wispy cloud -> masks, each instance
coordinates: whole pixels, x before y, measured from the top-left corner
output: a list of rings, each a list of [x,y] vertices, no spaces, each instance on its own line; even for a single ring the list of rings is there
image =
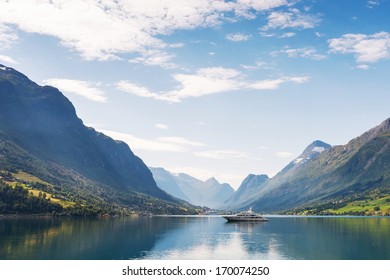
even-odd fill
[[[250,39],[251,37],[252,36],[247,34],[241,33],[228,33],[225,38],[230,41],[237,42],[246,41]]]
[[[122,91],[127,92],[140,97],[151,98],[158,100],[166,101],[172,103],[179,102],[183,99],[191,97],[199,97],[214,94],[234,91],[246,89],[259,90],[273,90],[288,82],[299,83],[303,83],[308,81],[309,77],[305,76],[289,77],[282,77],[277,79],[257,80],[253,81],[245,80],[241,72],[231,68],[213,67],[211,68],[205,68],[199,69],[195,74],[176,74],[172,76],[174,80],[178,82],[179,86],[171,91],[163,92],[153,92],[144,87],[128,81],[121,81],[117,83],[117,88]]]
[[[257,62],[253,65],[241,65],[242,68],[248,70],[264,69],[266,70],[273,69],[273,66],[269,63],[262,61],[255,61]]]
[[[148,139],[142,138],[126,133],[119,132],[108,130],[98,130],[103,133],[113,138],[113,139],[120,140],[128,144],[131,148],[135,150],[168,152],[189,152],[195,147],[203,147],[207,145],[199,142],[189,140],[185,138],[181,137],[161,137],[154,139]]]
[[[326,55],[320,54],[317,51],[314,47],[307,47],[305,48],[286,48],[282,50],[271,52],[272,57],[273,56],[277,56],[283,54],[287,55],[289,57],[294,58],[298,57],[311,59],[316,60],[321,60],[326,59]]]
[[[155,124],[155,127],[161,129],[166,130],[170,127],[167,126],[169,125],[159,123]]]
[[[356,62],[359,64],[374,63],[384,59],[388,59],[390,56],[390,34],[387,32],[378,32],[380,33],[369,34],[371,35],[359,34],[346,34],[339,38],[335,38],[328,40],[330,50],[334,53],[353,54],[356,58]]]
[[[141,53],[140,57],[133,62],[144,63],[148,65],[162,64],[165,68],[171,56],[163,52],[152,54],[148,53],[172,47],[163,40],[161,36],[168,35],[178,30],[191,30],[196,28],[217,26],[227,21],[231,22],[243,17],[256,17],[259,12],[286,5],[289,1],[281,0],[265,0],[261,1],[247,0],[228,1],[218,0],[137,0],[127,1],[123,0],[113,1],[90,0],[76,1],[59,0],[55,1],[0,1],[0,23],[14,25],[25,32],[43,34],[58,38],[63,45],[79,52],[84,59],[91,60],[102,60],[119,59],[122,53]],[[0,30],[0,34],[6,34],[7,38],[0,39],[5,44],[14,39],[9,30],[5,33]]]
[[[283,34],[278,37],[280,38],[288,38],[293,37],[297,34],[294,32],[285,32],[287,33],[283,33]]]
[[[208,150],[204,151],[194,151],[193,154],[194,156],[212,159],[217,159],[222,160],[233,159],[238,160],[236,159],[255,161],[262,161],[262,159],[260,158],[253,157],[249,155],[245,152],[234,150]]]
[[[275,11],[270,13],[268,17],[268,21],[267,25],[262,28],[262,30],[279,29],[293,28],[298,29],[304,29],[313,28],[318,25],[321,20],[319,15],[304,14],[297,9],[292,8],[287,11]]]
[[[4,55],[0,55],[0,61],[7,64],[19,64],[19,62],[8,56]]]
[[[367,70],[371,67],[369,65],[365,64],[359,64],[361,65],[357,65],[355,68],[363,70]]]
[[[0,22],[0,50],[9,48],[13,42],[15,42],[18,38],[18,37],[14,31],[6,25],[5,25]],[[0,13],[1,15],[1,11]]]
[[[211,150],[209,151],[198,151],[193,153],[195,156],[208,158],[215,159],[231,159],[244,158],[248,157],[246,153],[234,150]]]
[[[372,9],[380,5],[380,1],[376,0],[371,0],[367,1],[367,4],[366,4],[368,8]]]
[[[289,152],[277,152],[276,155],[277,157],[284,158],[289,158],[293,156],[293,154]]]
[[[45,84],[50,85],[59,89],[64,92],[69,93],[75,94],[96,102],[100,102],[102,103],[107,101],[107,97],[105,96],[104,92],[97,88],[95,83],[85,81],[68,79],[62,79],[54,78],[52,79],[48,79],[43,81]]]
[[[177,67],[172,61],[175,56],[174,54],[170,54],[164,51],[158,50],[148,50],[141,52],[141,56],[129,60],[130,63],[138,63],[143,64],[147,66],[157,66],[168,69],[176,68]]]
[[[168,143],[176,144],[182,146],[203,147],[207,145],[206,144],[194,141],[189,140],[183,137],[161,137],[157,139],[157,140],[161,142]]]

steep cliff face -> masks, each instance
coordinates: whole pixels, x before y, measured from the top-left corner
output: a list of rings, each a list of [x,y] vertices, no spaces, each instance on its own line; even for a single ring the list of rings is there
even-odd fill
[[[55,164],[97,183],[122,191],[133,191],[172,201],[172,197],[168,195],[157,187],[151,173],[139,157],[135,156],[125,143],[117,141],[84,125],[82,121],[77,117],[75,109],[72,104],[58,89],[48,86],[40,86],[30,80],[24,75],[13,69],[0,65],[0,130],[8,139],[35,159],[48,164]]]

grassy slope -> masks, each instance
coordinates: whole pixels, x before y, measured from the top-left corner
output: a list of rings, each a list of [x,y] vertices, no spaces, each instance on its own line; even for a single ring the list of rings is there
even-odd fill
[[[376,189],[357,194],[341,197],[330,202],[312,204],[305,207],[296,208],[292,210],[284,211],[283,214],[312,215],[353,215],[370,216],[374,215],[381,216],[390,216],[390,188],[376,188]]]
[[[349,203],[345,206],[337,209],[327,209],[331,213],[337,214],[339,215],[347,213],[361,212],[365,212],[365,215],[390,215],[390,195],[387,196],[369,199],[361,200],[357,200]]]
[[[95,204],[95,203],[88,200],[81,199],[76,195],[61,188],[47,182],[35,176],[23,171],[18,170],[17,172],[11,173],[0,169],[0,182],[4,182],[5,184],[14,188],[18,186],[28,190],[29,194],[34,197],[39,198],[45,197],[45,199],[50,199],[50,203],[58,204],[64,208],[64,214],[71,215],[86,215],[107,214],[105,213],[116,214],[149,213],[156,212],[162,214],[167,213],[186,214],[195,214],[201,212],[201,208],[195,208],[190,205],[169,205],[156,198],[153,198],[139,193],[138,199],[143,199],[142,209],[138,205],[139,201],[135,201],[135,205],[131,208],[118,208],[118,206],[114,204],[113,205],[100,203]],[[11,174],[10,178],[5,179],[4,174],[8,173]]]

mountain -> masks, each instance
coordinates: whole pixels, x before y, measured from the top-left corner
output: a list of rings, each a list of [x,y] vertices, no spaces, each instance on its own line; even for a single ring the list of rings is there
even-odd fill
[[[176,182],[175,177],[173,174],[163,168],[149,168],[151,171],[155,181],[157,182],[158,187],[174,197],[187,201],[191,201],[192,200],[188,197],[186,195],[181,189],[178,183]]]
[[[92,128],[86,127],[78,117],[72,103],[56,88],[49,86],[40,86],[30,80],[23,74],[11,68],[0,65],[0,170],[24,171],[51,184],[60,186],[71,192],[76,192],[82,197],[81,201],[89,202],[93,198],[107,204],[130,209],[137,209],[147,201],[162,200],[158,203],[171,203],[170,207],[176,207],[177,201],[165,192],[158,188],[151,173],[141,159],[136,156],[124,142],[116,141]]]
[[[244,203],[252,198],[255,193],[259,192],[262,187],[269,179],[270,178],[266,175],[259,175],[249,174],[243,181],[239,187],[235,192],[228,200],[224,202],[224,207],[222,208],[234,208],[238,207],[243,203]]]
[[[389,188],[390,184],[390,119],[387,119],[377,126],[351,141],[345,145],[329,147],[316,141],[305,150],[302,155],[293,161],[280,172],[264,184],[260,190],[253,194],[253,198],[241,204],[241,208],[251,205],[258,211],[277,211],[331,203],[333,205],[360,198],[370,196],[374,193],[383,195],[390,194]],[[316,153],[306,154],[311,151]]]
[[[234,193],[234,189],[230,185],[225,183],[221,184],[215,178],[211,178],[205,181],[202,181],[184,173],[180,173],[175,175],[162,168],[151,168],[150,169],[157,184],[161,189],[174,196],[195,205],[204,206],[215,209],[220,208],[227,199]]]
[[[230,209],[248,207],[248,205],[252,205],[258,199],[264,196],[269,192],[286,182],[294,178],[298,171],[314,160],[324,151],[332,146],[319,140],[316,140],[306,147],[299,157],[298,157],[292,161],[277,174],[270,179],[267,175],[255,175],[251,174],[244,180],[239,188],[235,193],[225,204],[225,208]]]
[[[287,165],[281,172],[281,173],[294,172],[299,169],[306,165],[307,163],[312,161],[318,157],[322,152],[332,147],[328,144],[319,140],[316,140],[309,145],[308,145],[299,157],[298,157]]]

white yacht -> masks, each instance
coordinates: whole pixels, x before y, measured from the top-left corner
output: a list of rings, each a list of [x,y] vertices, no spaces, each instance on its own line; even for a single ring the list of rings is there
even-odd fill
[[[225,215],[221,217],[225,218],[228,222],[265,222],[269,220],[263,217],[259,214],[253,212],[251,207],[248,211],[244,211],[239,213],[236,215]]]

